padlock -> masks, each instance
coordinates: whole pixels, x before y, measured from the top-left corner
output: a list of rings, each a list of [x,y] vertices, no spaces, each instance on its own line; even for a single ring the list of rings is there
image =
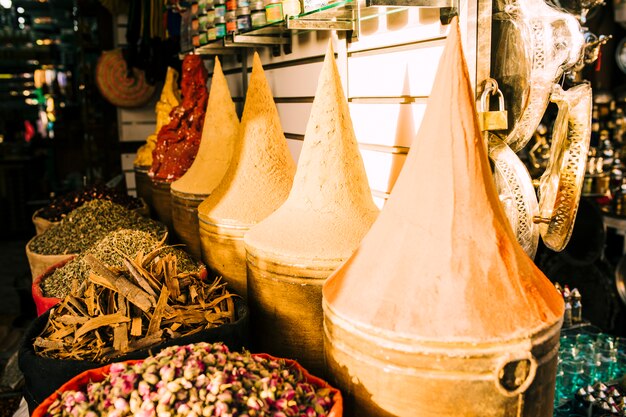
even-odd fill
[[[504,98],[502,93],[498,88],[496,82],[495,86],[486,86],[481,96],[479,116],[479,122],[481,131],[489,131],[506,130],[508,127],[508,115],[504,105]],[[489,111],[489,96],[493,93],[498,96],[498,111]]]

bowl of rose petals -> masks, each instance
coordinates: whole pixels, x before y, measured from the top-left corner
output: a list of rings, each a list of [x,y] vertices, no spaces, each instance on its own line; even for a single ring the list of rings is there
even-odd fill
[[[120,362],[87,371],[73,378],[38,406],[32,417],[52,417],[73,416],[96,417],[104,415],[111,417],[135,416],[146,417],[167,415],[241,417],[341,417],[343,405],[341,393],[321,379],[311,375],[295,361],[277,358],[264,354],[252,354],[248,352],[230,352],[226,346],[220,343],[211,344],[202,342],[183,346],[173,346],[143,360]]]

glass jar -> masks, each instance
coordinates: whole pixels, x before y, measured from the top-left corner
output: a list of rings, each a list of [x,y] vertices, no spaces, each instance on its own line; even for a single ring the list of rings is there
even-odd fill
[[[213,26],[207,29],[207,39],[208,41],[212,41],[217,39],[216,30],[217,29]]]
[[[265,0],[265,7],[266,19],[267,23],[272,23],[279,22],[283,20],[283,15],[282,4],[281,0]]]
[[[224,17],[226,13],[226,8],[225,4],[219,4],[214,6],[214,14],[216,18],[219,17]]]
[[[233,34],[237,33],[237,23],[236,12],[234,11],[227,11],[225,16],[226,24],[226,30],[227,34]]]
[[[263,0],[259,0],[252,3],[251,18],[251,24],[253,28],[257,28],[263,26],[267,24],[265,9]]]
[[[215,25],[216,39],[221,39],[225,37],[226,35],[226,21],[224,16],[216,16],[215,19],[214,23]]]
[[[207,29],[212,25],[214,24],[215,15],[215,11],[212,9],[208,10],[207,10],[206,14],[207,24]]]
[[[252,28],[250,8],[248,7],[241,7],[236,10],[237,30],[239,32],[243,32],[248,31]]]

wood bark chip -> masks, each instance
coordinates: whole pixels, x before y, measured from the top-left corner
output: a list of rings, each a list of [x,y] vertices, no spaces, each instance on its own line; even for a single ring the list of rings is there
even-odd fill
[[[81,297],[68,296],[50,312],[49,320],[41,334],[34,343],[35,350],[39,355],[53,358],[100,361],[112,359],[128,352],[148,347],[161,342],[168,338],[182,337],[196,333],[201,330],[233,322],[236,318],[233,296],[219,278],[212,282],[206,282],[200,279],[199,273],[178,273],[176,256],[171,254],[157,259],[158,250],[145,255],[140,252],[132,259],[127,257],[123,268],[108,267],[92,257],[87,260],[93,272],[84,286]],[[154,260],[150,269],[146,268],[146,259]]]
[[[148,312],[153,305],[153,302],[147,293],[127,280],[116,275],[101,262],[91,255],[86,255],[85,260],[90,267],[113,287],[115,291],[120,293],[126,297],[131,302],[142,310]]]

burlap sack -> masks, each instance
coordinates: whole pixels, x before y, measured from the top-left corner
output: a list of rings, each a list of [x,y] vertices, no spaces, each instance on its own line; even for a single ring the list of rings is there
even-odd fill
[[[70,258],[77,254],[42,255],[31,251],[29,247],[34,238],[26,244],[26,253],[30,268],[31,272],[32,279],[34,280],[45,272],[52,266]]]

